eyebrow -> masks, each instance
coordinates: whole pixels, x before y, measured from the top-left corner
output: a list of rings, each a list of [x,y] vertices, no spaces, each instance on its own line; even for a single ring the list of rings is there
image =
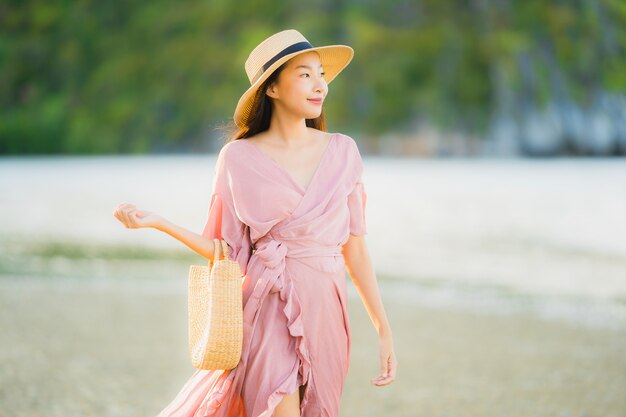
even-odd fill
[[[302,64],[297,66],[296,65],[295,69],[301,68],[301,67],[309,69],[312,69],[311,66],[306,65]],[[322,64],[320,64],[319,68],[322,68]]]

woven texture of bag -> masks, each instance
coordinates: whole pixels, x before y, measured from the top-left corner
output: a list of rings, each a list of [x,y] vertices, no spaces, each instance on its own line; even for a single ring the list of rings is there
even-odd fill
[[[215,247],[213,260],[209,260],[208,266],[191,265],[189,270],[188,285],[188,315],[189,351],[193,367],[198,369],[213,370],[228,370],[236,367],[239,362],[241,355],[243,336],[242,281],[243,277],[239,263],[229,258],[229,249],[227,244],[224,240],[214,239]],[[219,259],[220,248],[224,259]]]

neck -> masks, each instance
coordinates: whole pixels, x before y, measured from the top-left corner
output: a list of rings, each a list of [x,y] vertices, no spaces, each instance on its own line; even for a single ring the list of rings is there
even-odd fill
[[[306,125],[306,121],[304,118],[284,115],[273,111],[271,119],[270,126],[267,131],[272,136],[282,143],[287,147],[293,147],[301,145],[304,140],[309,137],[309,129]]]

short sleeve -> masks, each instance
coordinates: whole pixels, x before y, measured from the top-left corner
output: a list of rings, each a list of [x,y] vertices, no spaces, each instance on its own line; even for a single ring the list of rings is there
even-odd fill
[[[239,262],[243,274],[245,275],[247,270],[247,265],[251,255],[251,246],[248,226],[240,220],[235,209],[232,183],[235,179],[231,176],[226,155],[226,145],[219,152],[214,173],[213,185],[213,189],[208,211],[208,214],[202,234],[202,236],[212,239],[216,238],[225,240],[230,248],[230,258]]]
[[[364,185],[361,178],[359,178],[356,183],[356,184],[348,197],[348,206],[350,214],[350,234],[357,236],[362,236],[367,234],[366,215],[366,204],[367,196]]]
[[[350,216],[350,234],[357,236],[367,235],[366,212],[366,203],[367,197],[366,192],[362,178],[364,169],[363,161],[357,143],[350,137],[351,149],[351,155],[353,178],[357,178],[356,179],[348,196],[348,205]]]

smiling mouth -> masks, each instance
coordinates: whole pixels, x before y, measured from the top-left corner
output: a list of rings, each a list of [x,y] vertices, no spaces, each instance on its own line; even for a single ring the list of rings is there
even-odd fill
[[[321,99],[306,99],[309,101],[317,104],[320,104],[324,101]]]

